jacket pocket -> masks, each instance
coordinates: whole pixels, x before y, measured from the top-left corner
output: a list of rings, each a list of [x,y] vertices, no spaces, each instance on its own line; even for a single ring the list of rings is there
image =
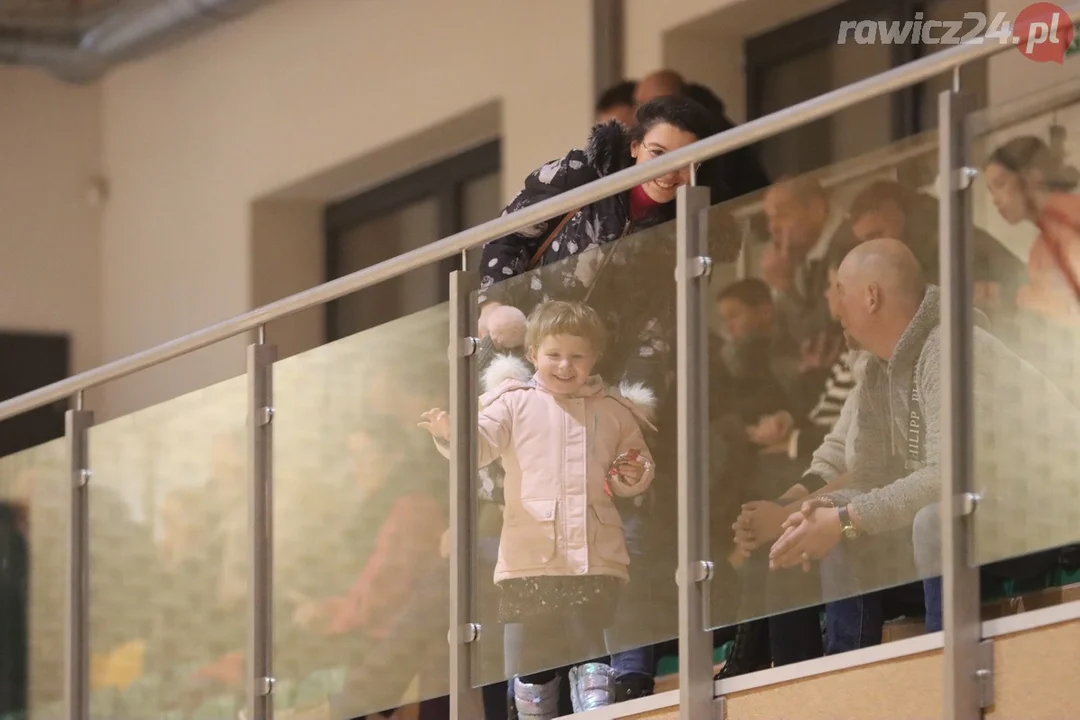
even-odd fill
[[[556,532],[557,499],[522,499],[520,510],[504,518],[504,523],[500,553],[504,562],[509,570],[532,568],[551,562],[557,553]]]
[[[590,522],[593,526],[589,533],[590,543],[590,553],[607,562],[629,566],[630,560],[626,547],[621,517],[616,507],[604,504],[590,505]]]

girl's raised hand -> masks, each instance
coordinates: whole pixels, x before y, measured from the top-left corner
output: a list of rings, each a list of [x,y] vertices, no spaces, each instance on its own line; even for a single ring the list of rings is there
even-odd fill
[[[450,417],[448,413],[440,409],[431,409],[421,415],[421,422],[418,423],[418,427],[425,429],[434,437],[448,442],[450,438]]]

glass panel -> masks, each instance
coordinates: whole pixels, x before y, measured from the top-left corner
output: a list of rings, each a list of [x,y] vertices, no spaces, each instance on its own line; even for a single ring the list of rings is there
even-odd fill
[[[360,270],[439,240],[439,204],[437,198],[431,197],[406,206],[399,210],[359,224],[340,236],[337,260],[339,276]],[[412,271],[394,279],[346,296],[335,302],[335,324],[341,335],[359,332],[396,318],[434,305],[442,300],[440,288],[445,285],[438,266],[432,265]]]
[[[674,387],[674,223],[669,222],[605,246],[494,285],[483,299],[514,306],[529,314],[548,294],[581,300],[590,286],[596,289],[587,300],[608,329],[609,345],[593,369],[605,381],[626,391],[627,404],[578,390],[579,399],[559,402],[540,389],[487,397],[482,415],[482,436],[492,441],[480,459],[486,464],[501,447],[501,458],[481,471],[476,490],[481,499],[477,535],[474,615],[482,625],[475,678],[478,685],[575,663],[672,639],[677,635],[675,462]],[[534,369],[525,359],[521,331],[515,341],[503,341],[514,361],[498,358],[489,343],[480,355],[481,387],[490,392],[506,382],[529,382]],[[621,453],[651,451],[655,472],[651,485],[607,477],[608,469]],[[504,309],[503,331],[522,323]],[[640,416],[651,413],[657,431],[650,430]],[[555,373],[585,376],[587,368]]]
[[[90,428],[90,552],[92,713],[105,717],[233,717],[244,706],[248,576],[246,452],[246,378],[239,377]]]
[[[437,451],[428,434],[416,426],[423,411],[448,404],[448,308],[444,304],[292,357],[275,365],[275,672],[279,682],[274,694],[277,710],[292,708],[326,718],[352,718],[448,693],[448,617],[449,567],[439,544],[448,525],[448,463]]]
[[[1076,135],[1080,132],[1080,84],[1069,83],[972,116],[975,158],[983,173],[973,187],[976,238],[991,233],[1017,256],[1013,277],[1000,290],[1000,301],[1010,312],[990,327],[975,329],[975,458],[977,491],[983,496],[975,513],[976,558],[983,567],[984,586],[1000,587],[1004,579],[1042,582],[1064,566],[1057,548],[1080,542],[1077,496],[1080,489],[1080,289],[1080,201],[1077,197],[1078,180]],[[978,301],[987,294],[976,288]],[[989,331],[1002,343],[992,342]]]
[[[60,439],[0,459],[0,605],[3,609],[0,619],[0,713],[16,714],[27,711],[31,720],[51,720],[62,715],[64,676],[64,630],[66,579],[68,478],[65,440]]]
[[[745,622],[739,655],[726,670],[730,674],[814,658],[824,653],[821,618],[824,602],[865,595],[858,603],[838,603],[829,607],[827,640],[836,651],[880,642],[889,611],[921,617],[925,610],[911,536],[920,513],[940,495],[940,479],[932,439],[918,439],[919,460],[908,458],[913,369],[924,365],[925,338],[937,328],[936,288],[926,289],[919,277],[937,283],[937,202],[931,191],[936,154],[931,136],[905,140],[821,171],[770,187],[751,202],[743,200],[713,210],[713,218],[728,208],[741,225],[758,229],[745,260],[746,279],[715,278],[714,333],[710,340],[710,550],[715,565],[709,626],[716,629]],[[914,387],[922,393],[921,413],[931,422],[940,406],[936,360],[931,371],[917,374]],[[801,508],[809,490],[823,506],[785,534],[782,524]],[[857,246],[859,254],[846,263],[845,303],[831,289],[840,263]],[[850,512],[858,532],[850,539],[841,532],[841,509]],[[858,628],[859,612],[879,619],[876,626]],[[868,304],[872,285],[884,298],[885,307]],[[865,350],[848,350],[839,317],[844,319],[847,337]],[[734,637],[730,629],[715,633],[718,646]],[[783,634],[781,640],[769,647],[768,632]],[[779,614],[768,624],[748,621]],[[866,378],[856,392],[855,376]]]

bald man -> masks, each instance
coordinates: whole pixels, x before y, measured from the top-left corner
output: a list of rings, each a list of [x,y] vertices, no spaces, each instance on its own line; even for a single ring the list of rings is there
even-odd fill
[[[638,82],[634,93],[635,101],[640,105],[660,97],[682,94],[686,83],[684,79],[678,72],[668,69],[662,69],[647,75]]]
[[[876,239],[855,247],[845,258],[837,273],[838,315],[850,346],[864,350],[858,385],[845,404],[840,420],[818,450],[800,484],[811,493],[830,486],[785,522],[785,532],[769,552],[773,568],[792,567],[821,560],[826,608],[826,654],[840,652],[880,643],[883,607],[878,589],[899,586],[940,572],[940,539],[937,506],[940,496],[941,343],[939,289],[927,283],[920,265],[906,244],[894,239]],[[1054,498],[1075,495],[1075,462],[1068,459],[1080,434],[1080,414],[1049,381],[980,326],[974,329],[975,406],[981,429],[997,439],[979,453],[980,490],[1013,494],[1002,522],[1009,527],[1027,513],[1036,518],[1053,510]],[[924,582],[927,631],[941,630],[941,584],[936,578]],[[1022,462],[1032,447],[1043,448],[1036,481]],[[1013,555],[1053,546],[1050,540],[1040,540],[1012,550]],[[1044,420],[1016,416],[1017,406],[1033,408]],[[996,522],[997,505],[989,504],[980,519],[987,523]],[[1002,573],[1013,578],[1019,574],[1010,568]],[[1067,537],[1054,539],[1064,545]]]

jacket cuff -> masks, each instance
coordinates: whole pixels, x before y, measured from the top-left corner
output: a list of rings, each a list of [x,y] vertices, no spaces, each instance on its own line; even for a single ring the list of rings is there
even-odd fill
[[[821,475],[811,472],[803,475],[800,480],[799,483],[805,487],[811,494],[824,488],[828,484]]]
[[[448,459],[450,458],[450,443],[434,436],[431,437],[438,452]]]
[[[639,495],[645,492],[650,486],[653,480],[655,471],[653,463],[650,460],[646,465],[645,471],[642,475],[641,479],[632,483],[630,482],[620,474],[614,474],[609,476],[608,480],[613,494],[620,497],[631,497]]]

